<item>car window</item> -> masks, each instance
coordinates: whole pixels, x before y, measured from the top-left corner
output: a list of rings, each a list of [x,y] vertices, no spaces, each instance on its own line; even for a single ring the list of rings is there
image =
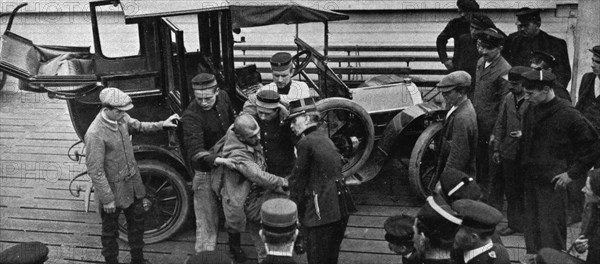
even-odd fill
[[[97,13],[99,36],[102,52],[105,57],[113,58],[135,56],[140,55],[140,44],[139,33],[137,24],[125,24],[125,19],[120,6],[107,5],[98,7]]]

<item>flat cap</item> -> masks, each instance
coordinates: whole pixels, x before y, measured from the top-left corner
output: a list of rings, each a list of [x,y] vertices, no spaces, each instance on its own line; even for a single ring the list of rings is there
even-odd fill
[[[532,9],[528,7],[524,7],[518,10],[515,15],[517,16],[518,21],[522,22],[523,23],[533,22],[537,22],[541,21],[540,13],[540,9]]]
[[[290,69],[292,65],[292,57],[290,53],[284,52],[278,52],[273,55],[270,60],[271,67],[273,71],[282,71]]]
[[[5,250],[0,253],[0,263],[5,264],[33,264],[44,263],[48,258],[49,250],[47,246],[40,242],[26,242],[11,247]]]
[[[533,70],[531,68],[523,66],[515,66],[511,68],[508,73],[508,80],[512,82],[514,82],[524,80],[522,74],[531,70]]]
[[[450,241],[453,240],[455,234],[458,227],[462,222],[455,211],[444,201],[442,197],[437,195],[427,197],[426,203],[422,206],[417,215],[419,231],[425,233],[426,236],[430,237],[434,237],[440,240]]]
[[[384,223],[385,236],[385,240],[392,244],[399,245],[403,245],[408,243],[412,243],[412,239],[414,234],[413,227],[414,221],[414,217],[407,215],[400,215],[392,216],[386,219]]]
[[[222,251],[204,251],[188,257],[184,264],[232,264],[233,262],[227,254],[226,252]]]
[[[275,198],[266,201],[262,204],[260,214],[261,220],[261,224],[264,230],[271,233],[287,233],[295,231],[298,219],[297,214],[297,206],[293,201],[283,198]]]
[[[217,87],[218,84],[214,75],[209,73],[200,73],[193,78],[191,82],[192,84],[192,88],[195,90],[203,90]]]
[[[107,87],[102,90],[99,95],[100,102],[104,105],[108,105],[122,111],[127,111],[133,108],[132,100],[130,96],[125,93],[117,88]]]
[[[541,50],[536,50],[531,52],[532,59],[535,59],[540,60],[544,62],[549,66],[552,68],[554,68],[555,67],[557,63],[556,58],[552,55],[546,52],[540,51]]]
[[[266,108],[272,109],[277,108],[279,107],[280,97],[280,95],[276,91],[268,89],[260,89],[257,93],[256,99],[256,104],[261,107]]]
[[[474,0],[458,0],[457,3],[458,10],[459,9],[465,11],[475,11],[479,10],[480,7],[478,3]]]
[[[600,45],[596,45],[598,46],[594,46],[594,47],[588,51],[591,51],[595,57],[598,57],[599,59],[596,59],[592,58],[599,63],[600,63],[600,49]]]
[[[455,71],[443,77],[441,81],[437,84],[436,85],[439,91],[444,92],[450,91],[459,86],[463,86],[467,87],[471,85],[471,77],[468,72],[462,71]]]
[[[485,232],[490,232],[495,230],[497,224],[501,222],[503,218],[502,213],[493,207],[482,202],[468,199],[461,199],[452,203],[452,209],[456,211],[462,218],[462,226],[469,228],[469,229],[478,233]]]
[[[472,27],[477,30],[483,30],[489,28],[496,28],[496,27],[493,21],[487,16],[483,14],[479,14],[477,13],[472,15],[470,22],[471,27]]]
[[[440,177],[440,182],[441,188],[443,195],[449,203],[461,199],[469,199],[478,200],[481,198],[482,194],[480,187],[473,178],[461,171],[453,168],[446,167]]]
[[[311,112],[318,112],[318,111],[315,98],[311,97],[307,98],[304,98],[293,101],[290,102],[289,107],[289,115],[286,119],[286,120],[290,120],[300,115],[305,114]]]
[[[535,263],[538,264],[582,264],[587,263],[579,258],[574,257],[569,254],[556,249],[548,248],[541,248],[535,258]]]
[[[555,81],[556,77],[554,74],[549,71],[544,70],[540,70],[530,69],[529,71],[522,73],[522,77],[526,80],[529,85],[550,85],[551,83]]]
[[[503,45],[506,35],[500,30],[496,28],[488,28],[478,32],[476,35],[476,38],[481,41],[482,45],[492,47],[498,47]]]

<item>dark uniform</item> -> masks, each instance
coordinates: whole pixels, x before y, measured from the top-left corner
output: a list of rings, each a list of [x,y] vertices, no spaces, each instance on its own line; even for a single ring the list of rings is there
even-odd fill
[[[586,119],[566,101],[555,97],[549,101],[530,106],[524,117],[522,146],[523,156],[521,163],[525,182],[524,189],[525,193],[524,200],[526,210],[525,215],[525,240],[528,253],[536,253],[540,248],[548,247],[564,251],[566,242],[565,190],[561,188],[555,189],[554,177],[566,172],[571,179],[577,179],[583,176],[600,157],[600,142],[598,134]],[[556,77],[551,73],[532,70],[522,75],[528,82],[527,86],[536,85],[550,85]]]
[[[557,65],[554,71],[558,81],[563,87],[567,87],[571,77],[571,68],[569,60],[567,46],[565,40],[552,36],[541,30],[540,29],[539,33],[531,38],[524,36],[518,32],[512,33],[507,38],[502,53],[503,57],[513,66],[529,66],[533,50],[538,50],[546,52],[555,57],[557,61]],[[516,14],[519,21],[523,23],[528,23],[535,20],[540,21],[540,17],[539,10],[523,9]]]
[[[292,257],[294,240],[297,229],[297,223],[298,219],[297,214],[297,207],[295,203],[287,199],[278,198],[265,201],[261,207],[261,222],[263,234],[268,248],[274,246],[282,246],[285,248],[289,248],[289,252],[277,252],[277,255],[272,254],[273,252],[268,250],[266,258],[260,264],[294,264],[296,263]]]
[[[504,246],[492,242],[490,238],[486,238],[484,234],[491,234],[495,229],[497,224],[501,221],[503,217],[501,212],[490,206],[481,202],[466,199],[462,199],[452,203],[452,209],[456,211],[462,219],[461,229],[455,240],[460,241],[459,235],[464,231],[468,234],[478,234],[479,239],[483,242],[488,242],[485,245],[478,248],[470,249],[461,248],[462,245],[452,251],[452,257],[456,264],[510,264],[508,252]]]
[[[308,263],[312,264],[323,263],[337,263],[340,247],[348,221],[348,217],[341,214],[340,205],[335,181],[342,178],[342,172],[341,155],[327,134],[313,125],[302,132],[302,137],[297,144],[297,160],[289,180],[290,196],[292,200],[298,204],[300,221],[302,225],[306,230],[306,242]],[[290,119],[305,112],[317,111],[313,98],[309,98],[290,102]]]

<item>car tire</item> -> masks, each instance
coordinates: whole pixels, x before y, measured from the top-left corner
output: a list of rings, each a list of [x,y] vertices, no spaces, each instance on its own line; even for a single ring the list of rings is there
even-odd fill
[[[184,224],[190,213],[190,193],[188,190],[186,182],[180,173],[170,166],[157,160],[140,160],[138,165],[142,179],[146,188],[146,196],[152,203],[151,209],[146,212],[145,221],[144,243],[148,244],[157,243],[165,240],[177,233]],[[119,218],[119,234],[121,239],[127,241],[127,228],[125,218],[122,213]]]
[[[415,191],[419,197],[424,199],[433,193],[438,180],[436,174],[436,169],[439,152],[436,148],[438,147],[435,141],[437,141],[443,126],[441,122],[436,122],[429,125],[419,136],[414,146],[410,157],[409,166],[409,182],[411,186]]]
[[[374,145],[374,129],[372,120],[366,110],[357,103],[345,98],[339,97],[333,97],[321,100],[317,102],[317,108],[321,114],[323,123],[322,127],[327,131],[332,140],[340,150],[345,161],[342,167],[342,173],[345,178],[354,174],[362,167],[369,157]]]

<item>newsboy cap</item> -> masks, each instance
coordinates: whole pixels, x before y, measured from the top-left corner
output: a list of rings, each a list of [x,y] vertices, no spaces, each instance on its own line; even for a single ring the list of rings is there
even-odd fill
[[[475,11],[479,10],[480,7],[478,3],[474,0],[458,0],[457,3],[458,10],[459,9],[465,11]]]
[[[446,167],[440,177],[440,182],[442,193],[449,203],[461,199],[470,199],[477,200],[481,198],[482,194],[480,186],[476,183],[474,179],[465,173],[459,170],[452,168]]]
[[[259,106],[265,108],[274,109],[279,107],[280,97],[280,95],[276,91],[268,89],[260,89],[257,94],[256,97],[257,98],[256,102],[257,106]]]
[[[598,57],[599,59],[592,58],[599,63],[600,63],[600,45],[596,45],[598,46],[595,46],[591,49],[588,50],[591,51],[593,53],[594,57]]]
[[[488,28],[481,31],[480,31],[476,34],[476,38],[481,41],[481,42],[484,46],[495,47],[503,46],[506,35],[500,30],[496,28]]]
[[[99,95],[100,100],[103,105],[110,106],[119,110],[123,111],[127,111],[133,108],[132,100],[130,96],[125,93],[117,88],[107,87],[102,90]]]
[[[386,219],[384,223],[385,237],[384,237],[386,241],[392,244],[399,245],[404,245],[412,242],[413,234],[414,236],[413,226],[415,218],[409,215],[400,215],[392,216]]]
[[[204,90],[213,88],[217,87],[218,84],[214,75],[209,73],[200,73],[193,78],[191,82],[192,82],[192,88],[195,90]]]
[[[477,233],[492,232],[495,230],[497,224],[501,222],[503,217],[502,213],[493,207],[482,202],[468,199],[461,199],[452,203],[452,209],[456,211],[462,218],[462,226],[463,226]]]
[[[290,102],[289,107],[289,116],[285,119],[287,120],[291,120],[297,116],[311,112],[318,112],[318,111],[315,98],[311,97],[307,98],[304,98],[296,100]]]
[[[270,60],[271,67],[273,71],[282,71],[290,69],[292,65],[292,57],[290,53],[284,52],[278,52],[273,55]]]
[[[483,30],[489,28],[496,28],[496,27],[493,21],[487,16],[483,14],[473,14],[470,21],[470,26],[477,30]]]
[[[517,16],[517,20],[522,23],[535,22],[541,22],[540,11],[539,9],[532,9],[528,7],[524,7],[520,9],[519,10],[515,15]]]
[[[508,73],[508,80],[511,82],[515,82],[519,81],[524,80],[523,75],[523,73],[533,70],[531,68],[523,66],[515,66],[511,68]]]
[[[538,264],[582,264],[586,263],[586,262],[569,254],[556,249],[548,248],[541,248],[535,258],[535,263]]]
[[[471,77],[468,72],[462,71],[455,71],[443,77],[441,81],[437,84],[436,85],[437,89],[442,92],[446,92],[450,91],[459,86],[462,86],[467,87],[471,85]]]
[[[533,59],[537,59],[542,61],[552,68],[554,68],[555,67],[557,63],[556,58],[552,55],[546,52],[540,51],[541,50],[536,50],[531,52],[531,55]]]
[[[0,253],[0,263],[13,264],[40,264],[45,262],[48,258],[49,250],[47,246],[40,242],[26,242],[11,247],[5,250]]]
[[[283,198],[275,198],[266,201],[262,204],[260,213],[262,230],[272,235],[280,234],[283,235],[295,232],[298,220],[296,204],[291,200]]]

